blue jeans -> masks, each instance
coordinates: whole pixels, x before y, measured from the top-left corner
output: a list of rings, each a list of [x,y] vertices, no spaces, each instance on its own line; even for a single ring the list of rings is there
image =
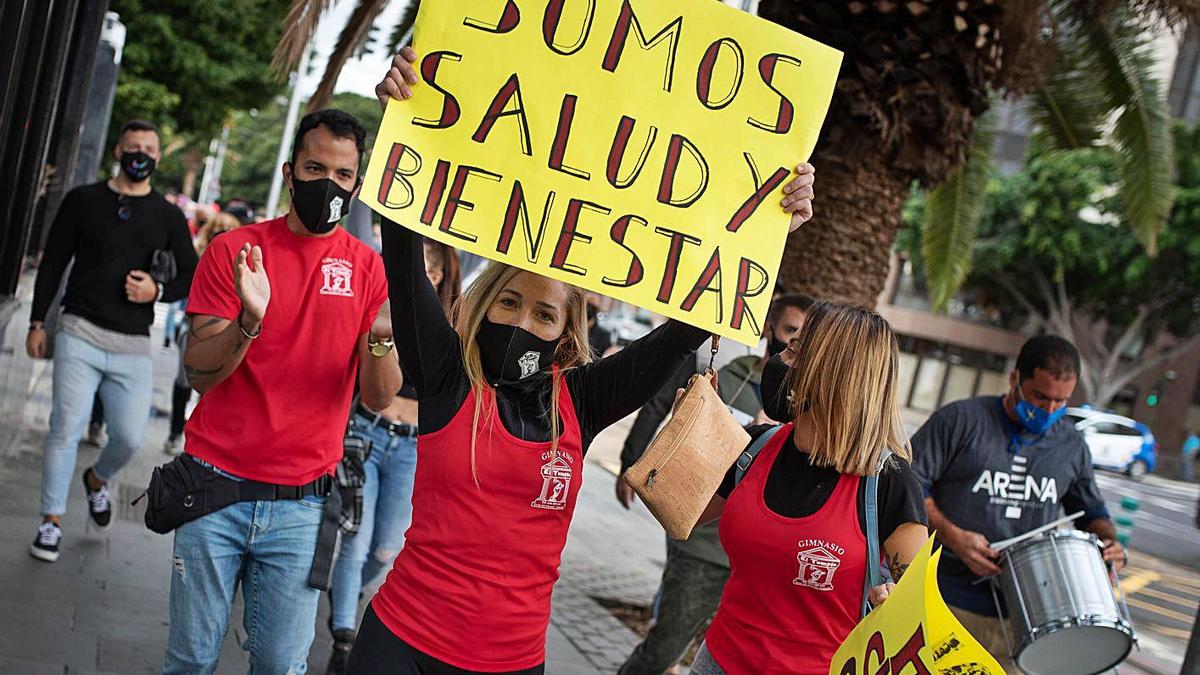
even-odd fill
[[[266,675],[305,674],[320,593],[307,584],[316,545],[325,497],[308,497],[298,500],[240,502],[180,526],[175,533],[169,609],[170,626],[163,674],[209,674],[214,672],[229,621],[235,594],[240,584],[244,602],[243,624],[248,637],[242,648],[250,652],[249,673]]]
[[[371,453],[365,465],[366,480],[363,489],[363,516],[359,531],[354,535],[344,536],[332,578],[332,627],[336,629],[355,629],[359,596],[363,587],[389,566],[404,544],[404,535],[411,521],[412,511],[411,498],[415,474],[417,446],[416,438],[391,436],[386,429],[371,424],[370,420],[356,412],[351,419],[349,434],[372,442]]]
[[[61,515],[65,513],[69,490],[74,474],[78,445],[90,418],[94,396],[98,393],[104,407],[108,433],[108,442],[93,467],[96,477],[103,482],[111,479],[126,465],[143,443],[149,418],[153,391],[152,361],[149,355],[112,353],[99,348],[86,341],[60,330],[56,336],[52,382],[52,411],[44,448],[41,509],[43,515]]]

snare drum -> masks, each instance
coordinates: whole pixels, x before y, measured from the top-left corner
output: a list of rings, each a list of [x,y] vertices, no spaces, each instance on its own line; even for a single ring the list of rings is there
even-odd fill
[[[1003,572],[997,578],[1006,602],[1013,638],[1012,645],[1014,662],[1030,675],[1052,674],[1056,675],[1091,674],[1108,670],[1125,659],[1137,639],[1127,609],[1118,603],[1102,554],[1102,547],[1096,535],[1079,531],[1052,531],[1003,551]]]

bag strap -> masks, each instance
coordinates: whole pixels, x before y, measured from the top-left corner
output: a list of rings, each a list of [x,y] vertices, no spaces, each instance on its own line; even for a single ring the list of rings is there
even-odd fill
[[[784,425],[775,425],[762,434],[751,443],[741,454],[737,459],[734,483],[735,487],[744,477],[754,459],[771,439]]]
[[[867,546],[867,566],[862,603],[862,616],[865,617],[872,609],[868,599],[871,588],[882,584],[878,515],[878,496],[879,476],[893,452],[889,450],[884,450],[881,456],[880,462],[875,473],[866,477],[865,500],[864,504]]]

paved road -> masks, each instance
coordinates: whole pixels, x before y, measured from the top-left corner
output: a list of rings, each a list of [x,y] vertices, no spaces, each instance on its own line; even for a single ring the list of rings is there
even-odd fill
[[[1200,485],[1172,481],[1151,475],[1139,483],[1117,474],[1097,471],[1097,481],[1114,517],[1122,515],[1121,502],[1124,497],[1136,498],[1140,507],[1134,515],[1135,524],[1131,542],[1132,548],[1193,569],[1200,568],[1200,532],[1195,523],[1197,501],[1200,497]]]

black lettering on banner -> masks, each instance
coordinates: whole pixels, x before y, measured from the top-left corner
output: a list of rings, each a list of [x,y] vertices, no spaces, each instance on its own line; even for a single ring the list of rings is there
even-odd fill
[[[636,121],[632,118],[624,114],[618,124],[610,150],[606,168],[606,177],[611,185],[619,189],[627,188],[633,184],[641,173],[657,135],[657,127],[650,125],[648,129],[646,140],[632,169],[627,178],[620,178],[619,173]]]
[[[739,263],[737,284],[735,292],[730,324],[734,330],[740,330],[744,318],[748,321],[751,331],[754,335],[761,335],[760,325],[756,318],[750,310],[747,299],[762,294],[767,287],[769,278],[765,269],[760,265],[746,258],[741,258]],[[750,284],[750,270],[757,272],[759,276],[758,284],[751,289]]]
[[[514,29],[520,22],[520,11],[516,4],[515,0],[507,0],[502,14],[499,20],[493,23],[489,23],[476,19],[468,17],[464,19],[463,25],[484,31],[499,34],[507,33]]]
[[[729,105],[734,99],[739,91],[743,77],[744,63],[744,53],[739,43],[732,38],[727,37],[716,40],[710,44],[700,62],[696,85],[697,98],[706,107],[713,110],[721,109]],[[736,62],[734,79],[728,92],[714,102],[711,97],[712,80],[716,64],[724,47],[728,47],[735,58]]]
[[[459,208],[471,212],[474,208],[474,203],[461,199],[468,178],[472,176],[479,176],[497,182],[502,181],[502,176],[480,168],[464,165],[460,165],[456,170],[449,192],[438,229],[443,232],[469,242],[477,242],[477,236],[453,229],[453,220]]]
[[[704,292],[712,292],[716,294],[716,310],[715,323],[721,324],[723,316],[722,289],[722,280],[720,263],[719,248],[715,248],[708,262],[690,291],[681,305],[681,309],[691,312]]]
[[[377,199],[379,203],[388,208],[401,209],[409,207],[414,202],[415,196],[413,186],[406,178],[416,175],[422,167],[422,160],[419,154],[404,144],[398,143],[393,143],[386,162],[377,194]],[[400,201],[390,202],[391,190],[398,182],[403,188],[405,195]],[[403,169],[402,164],[407,156],[414,160],[415,166],[410,170]]]
[[[441,113],[437,119],[413,118],[412,124],[423,127],[439,129],[453,126],[461,116],[461,108],[456,98],[436,82],[437,71],[443,59],[458,62],[462,60],[462,54],[447,51],[436,51],[428,54],[422,59],[420,70],[423,79],[432,88],[442,94],[444,98]]]
[[[758,70],[764,84],[780,97],[780,102],[775,123],[769,124],[755,120],[752,116],[746,120],[749,124],[765,131],[778,134],[787,134],[793,122],[794,112],[794,107],[790,100],[773,84],[773,80],[777,64],[782,63],[800,67],[802,63],[799,59],[782,54],[774,53],[763,56],[759,61]]]
[[[427,225],[431,225],[440,206],[447,182],[450,164],[447,160],[438,160],[425,204],[419,221]]]
[[[621,280],[604,277],[601,280],[603,284],[616,287],[630,287],[640,282],[644,276],[644,267],[637,253],[625,243],[629,225],[635,222],[644,227],[648,225],[647,220],[632,214],[627,214],[617,219],[613,224],[610,230],[610,237],[612,241],[628,252],[632,257],[625,279]]]
[[[577,99],[575,94],[565,94],[560,109],[558,123],[550,154],[548,165],[550,168],[584,180],[589,180],[591,176],[588,172],[565,165],[564,160],[572,126]]]
[[[506,211],[496,248],[499,253],[508,253],[515,233],[517,220],[521,221],[525,235],[526,245],[526,257],[529,263],[536,263],[540,254],[540,250],[556,195],[553,190],[548,193],[537,233],[533,235],[524,197],[524,189],[520,180],[515,180]]]
[[[529,125],[524,106],[517,74],[513,73],[506,82],[498,91],[493,99],[478,128],[472,136],[472,140],[482,144],[486,141],[488,135],[495,124],[502,117],[516,115],[519,121],[520,146],[523,153],[529,157],[533,154],[530,137]],[[507,109],[510,101],[515,101],[515,106],[512,110]]]
[[[683,25],[683,16],[678,17],[647,40],[641,25],[633,11],[629,0],[623,0],[621,8],[607,49],[602,64],[603,69],[613,73],[618,66],[632,26],[640,47],[644,50],[649,51],[665,40],[667,41],[667,56],[663,81],[663,90],[670,92],[672,87],[677,48]]]
[[[743,203],[731,217],[726,226],[727,231],[737,232],[747,219],[754,213],[767,197],[782,185],[787,179],[790,173],[787,169],[780,167],[764,182],[760,182],[760,175],[753,159],[749,152],[743,152],[744,157],[748,165],[756,189]]]
[[[672,134],[668,147],[657,198],[660,203],[680,208],[687,208],[696,202],[703,194],[707,188],[709,177],[709,168],[705,159],[696,146],[687,138],[678,134]],[[692,157],[700,172],[701,176],[700,183],[690,195],[681,199],[675,199],[673,195],[675,179],[683,149],[687,150]]]
[[[611,210],[599,204],[579,199],[573,198],[569,200],[563,225],[550,265],[551,267],[583,276],[587,274],[587,269],[567,262],[571,247],[576,239],[591,243],[593,237],[578,232],[578,223],[581,211],[586,210],[608,216]]]
[[[871,675],[873,674],[869,672],[872,654],[880,665],[873,675],[886,675],[889,669],[888,661],[886,657],[884,638],[880,632],[876,631],[869,639],[865,652],[863,666],[863,675]]]
[[[683,247],[685,243],[699,246],[702,242],[701,239],[663,227],[655,227],[654,233],[669,237],[670,241],[668,252],[663,267],[663,274],[656,299],[662,303],[669,303],[673,291]]]
[[[582,49],[588,39],[595,13],[596,4],[595,0],[584,0],[587,4],[587,11],[579,34],[574,43],[570,44],[565,44],[557,42],[557,36],[566,0],[548,0],[544,14],[542,29],[545,44],[551,51],[564,56],[572,55]]]

